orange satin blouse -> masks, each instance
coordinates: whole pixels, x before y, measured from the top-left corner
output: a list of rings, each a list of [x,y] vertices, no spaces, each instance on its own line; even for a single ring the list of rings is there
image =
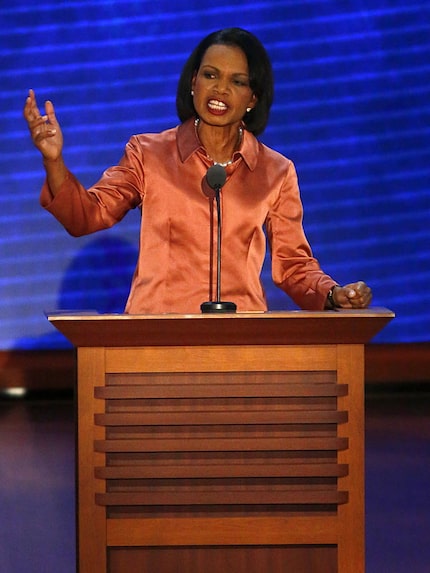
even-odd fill
[[[125,313],[199,313],[201,303],[216,298],[216,208],[214,199],[206,197],[202,186],[207,170],[212,164],[198,138],[193,121],[189,121],[158,134],[144,134],[131,136],[119,165],[108,168],[96,184],[87,191],[70,171],[59,193],[53,198],[46,181],[41,192],[41,204],[57,218],[71,235],[80,236],[110,227],[120,221],[129,209],[141,208],[141,222],[139,254]],[[235,153],[233,163],[227,167],[227,180],[221,191],[222,231],[222,299],[236,303],[238,311],[267,310],[267,302],[260,278],[266,250],[265,225],[271,252],[273,281],[303,309],[323,310],[328,291],[336,282],[323,272],[313,256],[302,226],[302,207],[295,168],[291,161],[258,141],[250,132],[244,130],[241,148]]]

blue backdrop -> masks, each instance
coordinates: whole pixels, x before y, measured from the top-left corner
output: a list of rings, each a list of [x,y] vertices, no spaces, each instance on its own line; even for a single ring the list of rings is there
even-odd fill
[[[391,0],[355,0],[347,3],[326,0],[249,2],[185,0],[176,6],[169,0],[132,2],[104,0],[36,3],[20,0],[0,8],[1,104],[0,157],[0,269],[1,332],[0,349],[58,347],[66,344],[45,319],[44,311],[59,308],[122,312],[137,252],[139,213],[133,212],[112,230],[79,239],[70,238],[55,220],[38,206],[38,195],[44,177],[40,157],[30,141],[21,111],[29,87],[35,89],[39,103],[52,98],[65,135],[65,158],[70,168],[89,186],[107,166],[117,162],[131,133],[157,131],[177,124],[175,105],[176,83],[185,60],[199,39],[213,30],[232,25],[248,28],[262,40],[272,57],[276,82],[276,95],[269,127],[261,139],[296,162],[305,211],[305,228],[315,254],[324,269],[342,283],[364,278],[374,288],[374,304],[395,310],[397,317],[375,340],[381,342],[429,341],[430,337],[430,148],[429,144],[430,106],[430,12],[428,2]],[[271,309],[294,308],[287,297],[271,285],[270,270],[266,264],[264,277]]]

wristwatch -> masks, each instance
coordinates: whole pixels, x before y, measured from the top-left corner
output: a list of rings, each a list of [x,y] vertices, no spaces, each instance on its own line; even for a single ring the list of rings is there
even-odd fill
[[[338,306],[335,301],[334,298],[334,290],[338,285],[334,285],[329,291],[327,295],[327,300],[332,310],[333,309],[338,308]]]

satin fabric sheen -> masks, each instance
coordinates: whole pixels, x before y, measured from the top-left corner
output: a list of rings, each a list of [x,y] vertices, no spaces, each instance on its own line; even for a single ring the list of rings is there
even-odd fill
[[[200,313],[200,303],[216,299],[216,208],[214,199],[206,196],[203,184],[207,170],[212,164],[198,140],[193,120],[158,134],[143,134],[130,137],[119,165],[108,168],[95,185],[86,190],[70,171],[58,194],[53,198],[46,181],[41,191],[40,204],[54,215],[72,236],[80,236],[111,227],[120,221],[131,208],[141,208],[142,214],[138,259],[125,312],[134,314],[153,313]],[[336,282],[324,273],[313,256],[302,226],[302,207],[295,168],[290,160],[260,142],[245,129],[240,150],[235,153],[233,163],[227,167],[227,180],[221,192],[222,226],[222,300],[235,302],[239,311],[267,311],[266,297],[260,279],[266,248],[265,224],[271,251],[273,281],[303,309],[322,310],[329,290]]]

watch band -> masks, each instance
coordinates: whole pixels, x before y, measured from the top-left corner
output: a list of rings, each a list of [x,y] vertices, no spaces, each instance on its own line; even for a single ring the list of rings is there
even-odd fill
[[[327,295],[327,300],[332,310],[333,309],[338,308],[338,306],[335,302],[333,294],[334,294],[334,288],[339,285],[334,285],[329,291]]]

